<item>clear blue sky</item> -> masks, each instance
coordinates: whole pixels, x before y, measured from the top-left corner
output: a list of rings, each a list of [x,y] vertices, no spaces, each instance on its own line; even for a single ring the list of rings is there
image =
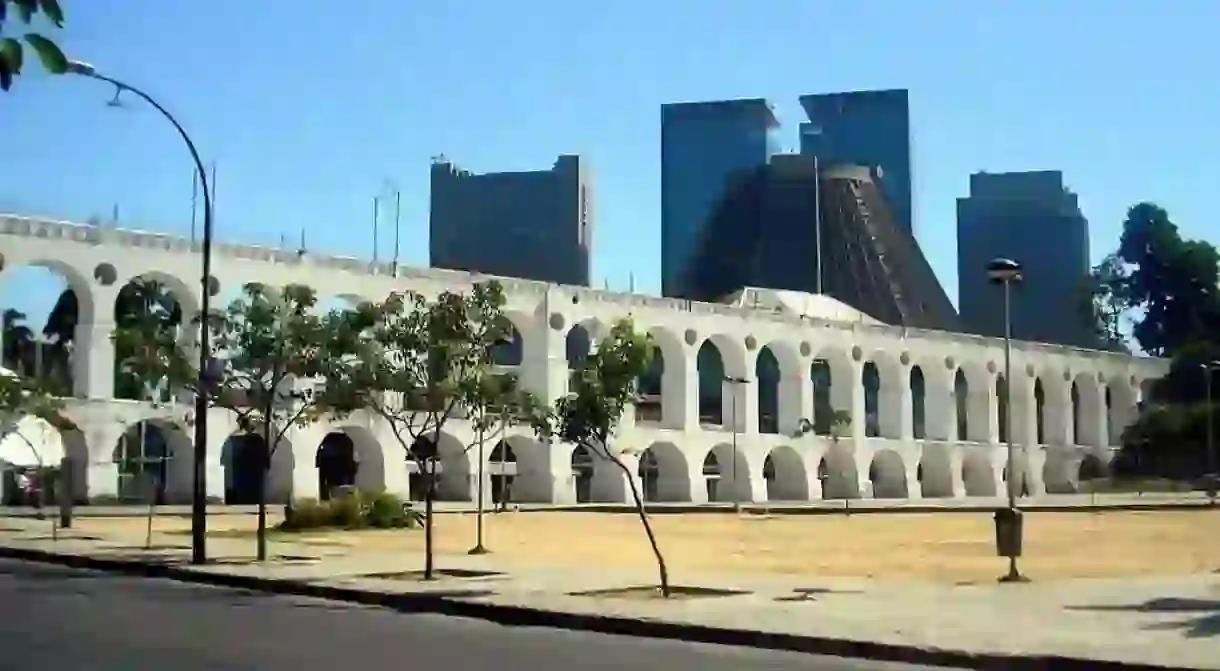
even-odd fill
[[[971,171],[1063,169],[1091,221],[1094,258],[1113,247],[1126,207],[1145,198],[1163,204],[1188,235],[1216,240],[1219,221],[1207,207],[1220,180],[1220,90],[1214,84],[1220,5],[1212,0],[1143,1],[945,0],[839,2],[830,0],[617,0],[613,2],[561,2],[557,0],[345,1],[158,0],[133,7],[130,0],[63,0],[69,17],[61,40],[70,54],[147,90],[178,114],[208,159],[218,162],[217,235],[227,240],[294,243],[304,228],[310,248],[371,256],[370,201],[389,177],[403,190],[403,259],[412,264],[427,264],[428,158],[442,152],[463,167],[477,172],[548,168],[559,153],[585,154],[595,170],[597,231],[594,276],[624,290],[632,272],[641,291],[659,291],[659,106],[664,102],[766,96],[778,105],[789,145],[795,148],[799,94],[871,88],[910,88],[914,129],[916,217],[920,241],[951,297],[956,295],[954,198],[965,195]],[[186,233],[190,222],[191,166],[171,127],[133,99],[125,110],[105,106],[111,92],[98,82],[31,74],[0,100],[0,210],[78,219],[108,214],[117,202],[123,225]],[[8,273],[0,303],[44,312],[54,290],[28,291],[33,275]]]

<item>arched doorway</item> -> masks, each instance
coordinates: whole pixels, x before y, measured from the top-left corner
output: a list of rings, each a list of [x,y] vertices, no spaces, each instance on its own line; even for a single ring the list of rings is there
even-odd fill
[[[316,454],[315,465],[318,472],[319,498],[324,501],[329,500],[336,489],[355,486],[358,467],[355,444],[352,438],[343,432],[331,432],[322,441]]]
[[[158,505],[164,505],[167,499],[166,492],[170,471],[169,462],[174,456],[169,446],[169,442],[159,427],[147,421],[141,421],[128,428],[120,438],[114,452],[114,460],[118,468],[117,490],[119,502],[145,502],[152,500]]]
[[[267,447],[263,437],[254,433],[239,433],[228,438],[222,448],[222,461],[225,477],[225,505],[253,505],[258,503],[260,490],[266,470],[265,465],[269,457]]]
[[[575,486],[576,503],[587,503],[592,501],[592,491],[594,475],[594,465],[592,453],[585,446],[577,446],[574,450],[571,457],[571,465]]]
[[[491,495],[493,504],[501,505],[512,501],[514,483],[518,474],[518,467],[517,456],[507,441],[502,440],[495,445],[489,457],[488,471],[490,475]]]
[[[804,501],[809,499],[808,477],[800,455],[790,446],[777,446],[766,456],[763,467],[763,473],[766,486],[767,501]]]

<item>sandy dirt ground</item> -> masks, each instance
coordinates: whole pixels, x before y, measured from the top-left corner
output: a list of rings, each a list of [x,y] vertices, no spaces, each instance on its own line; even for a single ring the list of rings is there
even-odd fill
[[[793,577],[838,576],[961,584],[994,579],[1007,564],[995,556],[991,515],[958,512],[934,514],[801,515],[764,517],[723,514],[665,514],[650,517],[662,549],[674,572],[756,573]],[[1220,510],[1178,512],[1027,513],[1023,571],[1039,579],[1202,574],[1220,569]],[[639,520],[634,515],[568,512],[520,512],[485,515],[485,542],[498,562],[521,566],[651,568],[654,562]],[[323,545],[345,545],[357,551],[420,552],[423,546],[423,531],[340,531],[278,536]],[[462,554],[474,544],[475,515],[446,513],[437,517],[437,551],[441,554]],[[210,519],[211,528],[219,534],[253,528],[254,517],[222,516]],[[143,520],[79,519],[81,531],[143,527]],[[156,530],[175,535],[178,542],[190,521],[180,518],[158,519]]]

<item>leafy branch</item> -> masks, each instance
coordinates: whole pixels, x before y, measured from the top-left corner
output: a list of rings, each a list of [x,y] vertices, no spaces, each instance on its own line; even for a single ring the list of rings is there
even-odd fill
[[[56,43],[39,32],[27,30],[20,40],[5,34],[4,29],[9,18],[9,11],[15,11],[18,19],[26,26],[30,26],[39,16],[58,29],[64,26],[64,14],[58,0],[0,0],[0,90],[9,91],[15,77],[21,74],[25,63],[25,47],[32,48],[45,70],[53,74],[62,74],[68,71],[68,60]]]

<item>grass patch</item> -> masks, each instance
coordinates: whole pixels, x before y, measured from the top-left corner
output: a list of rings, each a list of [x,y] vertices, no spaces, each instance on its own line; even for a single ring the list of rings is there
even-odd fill
[[[630,587],[605,589],[567,593],[571,596],[591,597],[595,598],[637,601],[668,600],[686,600],[727,597],[745,595],[751,593],[746,591],[693,586],[671,586],[670,591],[670,597],[666,599],[658,586],[632,586]]]

